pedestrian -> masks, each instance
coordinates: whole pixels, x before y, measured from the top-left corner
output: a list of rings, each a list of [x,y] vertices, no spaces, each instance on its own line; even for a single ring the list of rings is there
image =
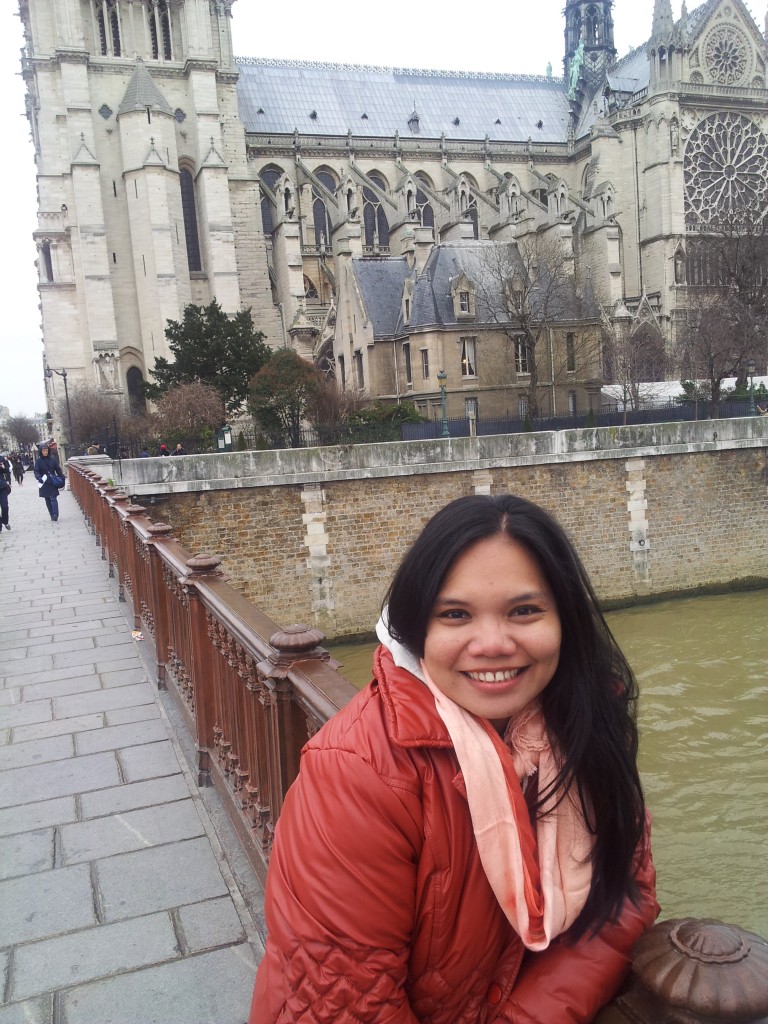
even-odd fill
[[[23,483],[25,469],[21,457],[18,453],[13,453],[10,460],[12,465],[13,474],[17,484],[21,486]]]
[[[4,528],[9,531],[12,529],[9,523],[9,506],[8,501],[12,488],[12,464],[9,458],[4,455],[0,455],[0,531]]]
[[[95,456],[101,453],[97,444],[91,444],[87,449],[86,454],[89,456]]]
[[[142,447],[140,451],[139,456],[141,458],[148,458],[151,456],[146,448],[147,447]]]
[[[637,767],[636,682],[599,609],[591,584],[569,539],[551,515],[521,498],[505,495],[461,497],[436,513],[407,552],[390,585],[378,627],[373,681],[309,740],[277,823],[266,888],[267,946],[256,980],[249,1024],[329,1024],[341,1020],[405,1024],[586,1023],[615,995],[630,968],[630,948],[658,915],[646,812]]]
[[[53,522],[57,522],[59,518],[58,494],[65,484],[64,474],[55,451],[55,441],[43,442],[40,448],[40,454],[35,462],[34,475],[40,484],[39,493],[45,500],[47,509]]]
[[[182,444],[177,442],[175,449],[171,454],[174,456],[179,456],[187,454]]]
[[[166,445],[164,443],[159,446],[159,456],[170,456],[170,453]]]

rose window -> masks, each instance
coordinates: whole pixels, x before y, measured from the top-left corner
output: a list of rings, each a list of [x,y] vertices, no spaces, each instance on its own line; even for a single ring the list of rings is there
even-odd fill
[[[711,222],[719,218],[743,215],[760,215],[768,205],[768,141],[758,126],[743,115],[728,113],[716,113],[707,117],[693,129],[686,146],[684,161],[685,207],[686,222],[688,226]]]
[[[722,26],[710,33],[706,41],[704,57],[708,71],[714,81],[724,85],[735,85],[742,80],[747,70],[748,58],[748,44],[742,33],[732,27]]]

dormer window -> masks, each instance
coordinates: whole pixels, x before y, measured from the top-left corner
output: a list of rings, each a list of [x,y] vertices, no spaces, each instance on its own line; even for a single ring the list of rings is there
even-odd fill
[[[453,280],[451,286],[451,295],[455,317],[457,321],[475,319],[475,306],[476,298],[474,285],[464,273],[461,276]]]

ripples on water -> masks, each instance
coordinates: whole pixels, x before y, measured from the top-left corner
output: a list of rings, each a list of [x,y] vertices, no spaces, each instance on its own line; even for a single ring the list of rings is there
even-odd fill
[[[653,843],[662,916],[713,917],[736,923],[768,938],[768,661],[768,590],[747,593],[676,600],[612,612],[606,617],[637,676],[640,688],[641,772],[654,823]],[[359,687],[370,681],[373,645],[333,646],[333,655],[344,663],[342,672]]]

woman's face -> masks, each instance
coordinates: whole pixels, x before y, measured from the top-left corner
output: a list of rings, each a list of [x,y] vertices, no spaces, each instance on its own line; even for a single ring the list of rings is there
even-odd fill
[[[45,457],[49,454],[49,448],[45,445],[41,450],[41,455]]]
[[[443,582],[429,620],[424,647],[424,664],[438,689],[460,706],[502,729],[511,715],[519,713],[546,688],[557,668],[561,643],[561,624],[555,601],[536,560],[523,545],[502,534],[476,542],[457,558]]]

